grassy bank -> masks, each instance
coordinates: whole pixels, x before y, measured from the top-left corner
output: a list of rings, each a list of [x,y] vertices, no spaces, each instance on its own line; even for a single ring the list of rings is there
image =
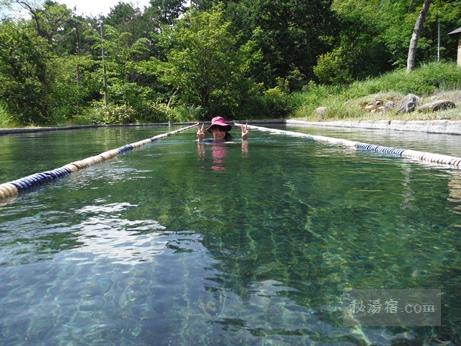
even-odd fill
[[[397,70],[383,75],[379,77],[363,81],[358,81],[346,86],[324,85],[318,85],[311,83],[305,87],[303,92],[296,93],[291,96],[291,104],[293,109],[292,117],[315,121],[347,119],[403,119],[407,120],[426,119],[461,119],[461,69],[453,63],[431,63],[423,66],[407,74],[405,70]],[[363,109],[366,104],[378,99],[384,102],[393,102],[398,107],[402,97],[410,93],[421,97],[421,104],[438,99],[447,99],[455,103],[458,108],[436,113],[423,113],[415,112],[407,114],[397,114],[394,109],[383,113],[369,113]],[[314,111],[319,107],[326,107],[322,114],[318,114]]]

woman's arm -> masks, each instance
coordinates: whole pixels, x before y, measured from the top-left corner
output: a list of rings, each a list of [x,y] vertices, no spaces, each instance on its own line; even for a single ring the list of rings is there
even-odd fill
[[[247,140],[248,138],[249,131],[248,130],[248,126],[246,123],[245,125],[241,125],[241,136],[242,140]]]
[[[202,123],[200,128],[200,125],[198,125],[197,136],[198,141],[202,142],[205,136],[204,131],[204,124]]]

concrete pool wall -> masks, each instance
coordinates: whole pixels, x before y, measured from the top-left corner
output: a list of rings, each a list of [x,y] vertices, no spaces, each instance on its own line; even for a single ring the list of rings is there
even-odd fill
[[[431,133],[461,135],[461,120],[413,120],[409,121],[401,120],[371,120],[353,121],[349,120],[341,121],[332,121],[316,122],[293,119],[269,119],[267,120],[240,120],[241,123],[264,124],[282,124],[299,126],[314,127],[354,128],[361,129],[380,129],[402,131],[410,131]],[[148,123],[146,124],[132,124],[110,125],[82,125],[59,127],[8,128],[0,128],[0,135],[20,133],[26,133],[50,131],[69,130],[95,128],[107,127],[148,126],[165,126],[169,123]],[[190,125],[196,122],[179,122],[170,125]]]
[[[446,134],[461,135],[461,120],[431,120],[427,121],[417,120],[412,121],[398,120],[378,120],[348,121],[313,122],[291,119],[286,120],[287,125],[305,126],[314,127],[335,127],[346,128],[369,129],[378,129],[404,131],[426,132],[427,133]]]

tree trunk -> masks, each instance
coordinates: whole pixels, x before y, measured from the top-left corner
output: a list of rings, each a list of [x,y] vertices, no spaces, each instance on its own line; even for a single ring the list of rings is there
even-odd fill
[[[208,111],[209,105],[209,96],[210,94],[208,88],[204,87],[200,92],[201,105]]]
[[[425,19],[426,15],[428,11],[432,0],[425,0],[422,9],[419,14],[415,24],[410,42],[408,53],[407,62],[407,72],[409,72],[414,68],[415,64],[417,42],[419,38]]]

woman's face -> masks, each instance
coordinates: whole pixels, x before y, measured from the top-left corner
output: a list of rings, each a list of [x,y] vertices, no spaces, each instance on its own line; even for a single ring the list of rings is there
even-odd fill
[[[216,126],[211,129],[213,137],[216,140],[224,140],[226,134],[227,133],[218,126]]]

